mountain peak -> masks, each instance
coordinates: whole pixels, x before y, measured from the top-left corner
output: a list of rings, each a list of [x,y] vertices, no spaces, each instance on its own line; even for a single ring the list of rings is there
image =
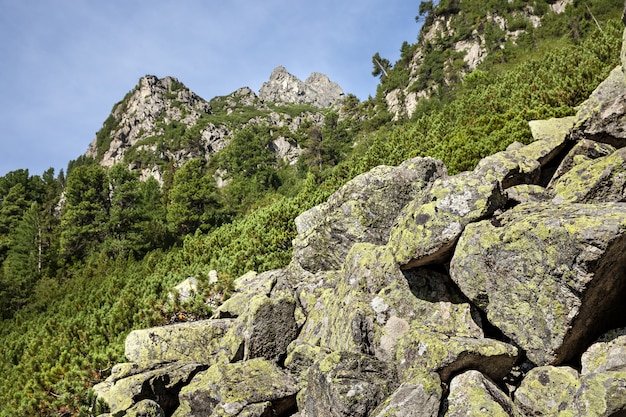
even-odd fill
[[[309,104],[321,108],[329,107],[342,101],[345,96],[341,87],[336,83],[331,81],[325,74],[314,72],[304,81],[291,74],[282,66],[278,66],[273,70],[269,80],[263,84],[259,92],[259,97],[262,101],[267,102],[298,104]]]

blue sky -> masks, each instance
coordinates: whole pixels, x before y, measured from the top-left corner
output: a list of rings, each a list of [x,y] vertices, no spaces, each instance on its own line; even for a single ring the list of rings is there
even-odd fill
[[[176,77],[193,91],[208,100],[246,86],[257,92],[276,66],[283,65],[291,73],[304,80],[313,71],[325,73],[348,93],[352,93],[362,100],[375,93],[377,79],[372,76],[371,57],[377,52],[392,62],[397,61],[402,41],[415,42],[420,28],[415,22],[420,0],[263,0],[175,0],[0,0],[0,176],[15,169],[28,168],[31,175],[42,174],[47,168],[65,169],[69,161],[83,154],[113,107],[146,74]]]

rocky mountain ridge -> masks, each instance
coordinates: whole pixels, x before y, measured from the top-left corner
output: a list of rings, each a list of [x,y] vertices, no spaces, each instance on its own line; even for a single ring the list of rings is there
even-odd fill
[[[287,126],[292,132],[296,131],[305,120],[315,125],[321,125],[324,119],[321,110],[340,104],[344,98],[343,90],[325,75],[315,72],[304,82],[287,72],[284,67],[279,66],[273,72],[268,82],[264,83],[258,95],[246,86],[224,97],[216,97],[209,101],[204,100],[175,78],[169,76],[160,79],[152,75],[143,76],[137,85],[122,101],[115,105],[110,116],[89,146],[85,156],[94,158],[99,164],[109,167],[117,163],[124,162],[131,168],[140,170],[142,179],[152,176],[161,182],[164,165],[171,162],[179,166],[187,160],[194,158],[208,159],[227,145],[235,131],[251,124],[266,125],[280,127]],[[279,158],[293,164],[302,151],[285,137],[276,139],[272,149]],[[274,103],[284,106],[295,105],[305,105],[309,107],[301,111],[299,116],[294,117]],[[243,114],[248,112],[251,116],[242,123],[229,124],[226,119],[232,115]]]
[[[235,280],[235,294],[215,310],[213,319],[133,331],[126,337],[126,363],[116,365],[108,379],[94,388],[99,401],[93,410],[107,416],[405,416],[535,416],[539,415],[616,416],[626,413],[626,323],[623,300],[626,295],[626,175],[626,129],[626,53],[622,52],[622,62],[572,117],[529,122],[535,141],[525,146],[518,143],[481,161],[474,170],[450,176],[442,162],[432,158],[413,158],[396,167],[379,166],[345,184],[324,203],[299,215],[291,265],[285,268],[261,273],[251,272]]]
[[[419,40],[408,62],[408,81],[405,86],[385,92],[385,98],[389,110],[397,117],[402,114],[411,117],[416,109],[419,100],[431,96],[438,87],[437,81],[432,79],[427,82],[423,74],[425,68],[431,64],[433,49],[436,53],[443,47],[452,52],[445,61],[440,62],[441,68],[436,68],[446,75],[440,81],[445,85],[449,85],[471,72],[486,59],[490,51],[502,49],[507,41],[515,42],[531,28],[539,28],[546,15],[534,9],[530,2],[526,6],[509,14],[503,14],[496,11],[488,13],[485,18],[478,21],[467,22],[462,10],[452,10],[433,11],[421,31]],[[559,14],[564,12],[566,6],[572,4],[574,0],[558,0],[549,4],[549,13]],[[488,39],[488,30],[501,31],[500,36],[494,40]],[[470,29],[465,33],[461,33],[460,27],[469,25]]]

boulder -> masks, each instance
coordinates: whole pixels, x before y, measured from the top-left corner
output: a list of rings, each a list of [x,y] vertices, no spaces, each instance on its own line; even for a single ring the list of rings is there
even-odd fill
[[[473,172],[464,172],[452,177],[442,178],[435,181],[430,189],[420,197],[410,202],[402,212],[391,232],[388,245],[394,254],[396,261],[404,269],[436,263],[446,263],[451,256],[458,238],[467,224],[480,220],[492,214],[507,202],[499,182],[494,179],[488,180],[485,175]]]
[[[597,87],[589,98],[579,108],[574,126],[570,135],[573,140],[590,139],[599,142],[607,143],[618,148],[626,146],[626,79],[621,67],[616,67],[604,81]]]
[[[447,400],[447,409],[445,413],[445,417],[477,417],[482,416],[505,417],[515,417],[513,401],[496,385],[489,379],[479,372],[474,370],[469,370],[453,378],[450,383],[449,394]]]
[[[408,380],[404,382],[375,410],[370,415],[374,417],[438,417],[442,396],[442,391],[440,379],[436,373],[417,373]]]
[[[196,375],[192,381],[179,392],[180,406],[172,416],[177,417],[222,416],[254,416],[271,415],[279,417],[293,414],[296,410],[296,395],[298,388],[295,379],[271,362],[260,358],[229,364],[216,364]]]
[[[488,320],[525,351],[529,359],[537,365],[557,364],[573,359],[603,331],[619,325],[623,312],[622,301],[626,293],[626,260],[623,255],[626,245],[626,204],[608,203],[591,205],[575,204],[527,203],[518,206],[492,219],[469,225],[461,237],[450,265],[451,277],[465,295],[487,314]]]
[[[532,369],[526,376],[515,393],[515,404],[520,416],[559,415],[604,417],[615,416],[622,416],[626,411],[626,371],[613,371],[594,373],[582,376],[574,369],[567,367],[543,366]]]
[[[581,360],[582,367],[581,374],[586,375],[603,372],[614,371],[626,371],[626,329],[622,328],[609,332],[604,335],[595,343],[582,355]]]
[[[538,185],[520,184],[506,189],[506,193],[508,200],[508,205],[516,205],[521,203],[538,202],[543,202],[551,200],[551,196],[545,188]]]
[[[572,149],[568,153],[562,160],[554,173],[552,178],[546,188],[552,188],[553,184],[574,167],[583,162],[607,156],[613,153],[617,149],[610,145],[586,139],[582,139],[574,145]]]
[[[178,393],[198,372],[208,368],[204,365],[195,363],[181,363],[177,362],[154,369],[124,377],[120,379],[110,378],[99,384],[95,385],[93,389],[96,396],[96,403],[104,403],[112,415],[121,415],[138,404],[141,400],[150,399],[157,402],[159,407],[168,415],[178,406]],[[143,404],[148,408],[152,409],[154,407]],[[139,412],[137,408],[134,409]]]
[[[596,159],[592,159],[579,163],[558,179],[552,184],[549,191],[553,194],[555,203],[585,203],[618,202],[626,201],[626,148],[622,148],[608,156]]]
[[[340,352],[331,352],[309,370],[305,388],[298,398],[299,409],[303,411],[307,417],[366,417],[393,391],[396,386],[393,369],[386,364],[370,356],[356,353]]]
[[[125,417],[165,417],[165,413],[158,403],[152,400],[147,399],[139,402],[128,410],[126,412]]]
[[[293,258],[305,269],[312,272],[324,270],[339,269],[352,245],[357,242],[366,242],[381,245],[387,242],[391,228],[395,219],[405,205],[412,200],[435,179],[446,175],[446,169],[441,161],[431,158],[415,158],[405,162],[398,167],[380,166],[356,177],[337,190],[326,202],[311,209],[298,216],[295,221],[298,233],[293,242]]]
[[[209,364],[218,361],[231,362],[240,356],[243,345],[243,338],[229,337],[224,337],[236,322],[232,319],[211,319],[170,325],[132,331],[126,338],[125,349],[125,354],[128,361],[140,364],[158,363],[176,361],[185,361]]]

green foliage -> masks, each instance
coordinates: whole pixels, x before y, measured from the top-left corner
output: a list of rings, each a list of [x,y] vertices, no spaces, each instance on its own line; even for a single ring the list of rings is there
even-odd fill
[[[349,96],[340,112],[326,112],[324,125],[304,124],[298,132],[252,124],[234,130],[232,142],[212,161],[193,160],[178,169],[173,161],[163,168],[165,183],[162,189],[154,179],[143,182],[123,165],[106,169],[83,157],[69,165],[67,179],[49,170],[41,177],[19,170],[0,178],[0,254],[0,375],[0,416],[88,414],[90,387],[107,377],[113,364],[123,360],[124,338],[132,329],[210,315],[206,300],[218,303],[231,292],[233,279],[249,270],[261,271],[285,266],[291,260],[291,242],[296,233],[293,219],[303,211],[326,200],[338,187],[358,174],[380,164],[396,165],[410,157],[427,154],[444,160],[450,173],[472,168],[480,158],[504,148],[513,141],[530,142],[528,120],[569,115],[618,62],[623,25],[617,20],[600,20],[602,32],[581,21],[585,7],[577,1],[568,13],[550,23],[550,28],[535,30],[528,42],[517,47],[509,44],[505,62],[498,58],[467,75],[452,94],[441,94],[420,102],[412,119],[394,122],[379,97],[360,102]],[[200,117],[200,127],[213,123],[249,123],[254,114],[267,115],[270,110],[245,109],[228,114],[231,105],[215,103],[215,114]],[[305,151],[296,167],[277,163],[268,147],[279,135],[297,142]],[[163,138],[193,147],[201,128],[164,125],[164,137],[145,139],[145,145],[167,146]],[[517,10],[528,2],[470,1],[440,1],[432,13],[449,13],[456,7],[493,7]],[[188,304],[168,300],[169,289],[191,275],[201,280],[201,293]],[[230,186],[215,190],[213,174],[217,168],[226,169]],[[600,0],[589,6],[596,17],[601,16],[600,5],[616,11],[616,6]],[[311,109],[280,106],[285,118]],[[398,69],[406,67],[412,46],[405,44]],[[208,285],[207,275],[210,269],[218,270],[220,282]],[[59,218],[55,216],[62,192],[66,198]],[[182,246],[170,246],[174,239],[182,239]],[[547,34],[557,34],[546,47]],[[569,19],[579,19],[576,27]]]

